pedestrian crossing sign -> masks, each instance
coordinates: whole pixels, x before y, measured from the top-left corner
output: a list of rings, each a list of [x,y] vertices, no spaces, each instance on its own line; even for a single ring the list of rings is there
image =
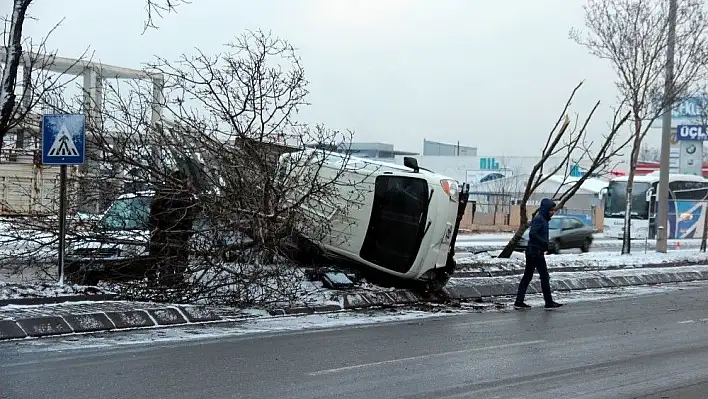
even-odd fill
[[[49,165],[80,165],[84,163],[85,157],[85,116],[80,114],[75,115],[53,114],[42,116],[42,163]]]

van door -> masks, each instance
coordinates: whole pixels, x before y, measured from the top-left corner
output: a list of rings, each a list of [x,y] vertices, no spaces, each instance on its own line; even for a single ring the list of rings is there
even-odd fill
[[[400,273],[406,273],[412,266],[417,256],[423,238],[427,229],[428,209],[432,192],[429,192],[427,181],[416,177],[382,175],[376,178],[372,211],[367,232],[360,253],[362,259]]]

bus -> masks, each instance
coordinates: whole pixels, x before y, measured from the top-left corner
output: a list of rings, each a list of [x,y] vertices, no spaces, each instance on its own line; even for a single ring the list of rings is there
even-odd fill
[[[706,216],[706,205],[708,201],[708,180],[700,176],[683,174],[669,174],[668,239],[687,238],[701,238],[703,231],[703,221]],[[631,237],[635,239],[656,238],[656,229],[657,195],[659,179],[659,170],[642,176],[635,176],[633,184],[632,196]],[[608,186],[599,193],[604,200],[604,215],[603,232],[606,237],[622,239],[624,230],[624,219],[627,200],[626,196],[627,176],[622,176],[611,179]]]

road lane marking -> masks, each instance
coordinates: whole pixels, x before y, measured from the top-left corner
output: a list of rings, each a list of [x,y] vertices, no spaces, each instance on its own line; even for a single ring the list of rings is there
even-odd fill
[[[696,320],[686,320],[677,322],[679,324],[692,324],[696,323]],[[703,318],[698,320],[698,321],[703,322],[703,323],[708,322],[708,318]]]
[[[545,340],[536,340],[532,341],[528,341],[513,343],[460,350],[415,356],[368,363],[354,365],[322,370],[306,374],[309,376],[317,376],[331,374],[346,371],[381,365],[385,365],[414,360],[419,360],[442,356],[467,353],[489,350],[503,349],[521,346],[538,344],[548,342]]]

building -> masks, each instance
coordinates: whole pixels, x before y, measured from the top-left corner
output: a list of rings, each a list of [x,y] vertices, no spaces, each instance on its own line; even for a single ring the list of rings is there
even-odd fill
[[[342,144],[338,146],[334,145],[310,145],[307,147],[316,148],[320,148],[341,153],[347,153],[353,156],[394,163],[397,156],[401,156],[401,164],[403,156],[413,156],[419,154],[414,152],[400,151],[395,150],[392,144],[369,142],[355,142],[348,144]]]
[[[660,171],[660,162],[650,161],[646,161],[644,162],[638,162],[635,171],[635,175],[646,175],[651,173],[655,171]],[[708,178],[708,163],[703,163],[702,168],[702,176]],[[679,171],[674,168],[669,173],[678,173]]]
[[[424,140],[423,145],[423,156],[449,156],[472,157],[476,157],[478,152],[477,147],[465,146],[461,146],[459,143],[455,144],[451,144],[427,140]]]
[[[419,153],[403,151],[397,151],[392,144],[380,143],[351,143],[350,147],[348,152],[352,155],[357,157],[374,159],[383,161],[394,162],[396,156],[410,156],[417,155]]]
[[[493,177],[506,177],[523,174],[528,174],[539,161],[539,156],[493,156],[489,157],[471,156],[434,156],[424,155],[416,157],[420,166],[450,177],[460,182],[475,184]],[[566,159],[562,156],[557,157],[551,157],[547,159],[544,166],[544,170],[551,170],[564,163]],[[401,156],[394,161],[398,164],[403,164],[403,157]],[[588,167],[587,163],[580,162],[580,169]]]
[[[514,176],[490,180],[472,185],[470,189],[470,203],[475,203],[474,223],[486,225],[518,225],[519,202],[523,197],[529,176],[528,174],[519,174]],[[565,204],[560,213],[575,216],[583,220],[589,225],[602,226],[602,221],[597,219],[602,215],[599,192],[609,184],[606,180],[595,178],[587,178],[574,195]],[[527,203],[527,209],[530,215],[543,198],[558,198],[577,181],[578,177],[565,177],[561,175],[553,175],[539,186],[531,195]]]

